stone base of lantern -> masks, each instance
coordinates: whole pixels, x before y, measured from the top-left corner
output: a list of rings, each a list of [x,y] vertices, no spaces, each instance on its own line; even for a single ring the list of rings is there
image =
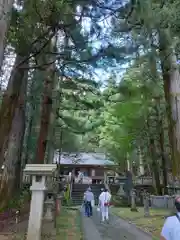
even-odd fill
[[[48,196],[46,201],[45,202],[45,206],[46,212],[45,210],[44,220],[52,221],[54,220],[54,216],[53,212],[54,208],[54,200],[52,195],[50,196]]]
[[[54,217],[53,219],[53,215],[51,206],[47,206],[46,212],[44,216],[44,220],[53,221]]]

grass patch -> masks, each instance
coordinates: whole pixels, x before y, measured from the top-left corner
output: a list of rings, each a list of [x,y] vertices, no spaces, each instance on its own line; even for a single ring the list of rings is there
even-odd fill
[[[57,219],[57,228],[56,226],[57,232],[57,239],[66,240],[81,240],[83,239],[82,236],[81,226],[80,215],[79,211],[65,208],[62,208],[60,214],[60,215]]]
[[[112,213],[122,218],[122,219],[130,221],[132,223],[136,224],[136,226],[140,228],[144,231],[150,233],[154,236],[153,240],[156,240],[160,235],[160,234],[165,218],[170,215],[170,212],[166,210],[156,209],[150,209],[150,217],[144,217],[144,209],[142,208],[138,208],[138,212],[132,212],[131,213],[130,208],[119,208],[115,207],[113,208],[112,209]]]

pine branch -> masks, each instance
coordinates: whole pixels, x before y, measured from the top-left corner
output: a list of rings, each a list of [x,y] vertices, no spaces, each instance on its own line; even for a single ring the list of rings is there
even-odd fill
[[[66,116],[59,112],[56,112],[57,116],[57,119],[61,120],[61,124],[60,122],[58,125],[62,124],[61,125],[62,128],[62,126],[66,128],[67,128],[74,133],[79,134],[84,134],[88,132],[92,131],[100,126],[104,124],[104,119],[100,119],[95,122],[92,122],[92,121],[87,124],[87,120],[82,121],[78,118],[74,118],[70,116]]]

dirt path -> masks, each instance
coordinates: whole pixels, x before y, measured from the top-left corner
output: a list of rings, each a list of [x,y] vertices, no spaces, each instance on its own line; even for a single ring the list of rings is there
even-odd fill
[[[24,216],[23,217],[19,223],[17,224],[15,224],[15,220],[13,221],[9,221],[7,225],[3,230],[3,232],[0,232],[0,240],[12,240],[17,239],[17,240],[21,237],[22,240],[24,236],[25,236],[27,228],[28,220],[28,215]]]
[[[26,235],[28,224],[28,215],[27,218],[23,221],[22,221],[17,224],[13,224],[15,223],[10,224],[4,231],[5,232],[0,233],[0,240],[24,240]],[[44,221],[42,227],[42,240],[56,240],[56,232],[54,228],[54,223],[52,222],[48,222]]]

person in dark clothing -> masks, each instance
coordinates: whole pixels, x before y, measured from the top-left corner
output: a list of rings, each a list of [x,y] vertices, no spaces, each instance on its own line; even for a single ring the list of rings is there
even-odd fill
[[[85,211],[85,215],[89,217],[92,216],[92,203],[91,203],[94,199],[94,194],[92,192],[90,186],[84,194],[84,201]]]
[[[90,202],[85,202],[85,215],[88,217],[92,216],[92,206]]]

